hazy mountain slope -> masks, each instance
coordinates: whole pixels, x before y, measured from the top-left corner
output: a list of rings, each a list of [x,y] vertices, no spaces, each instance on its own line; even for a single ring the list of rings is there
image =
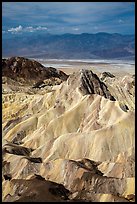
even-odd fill
[[[29,56],[34,57],[57,58],[63,58],[70,59],[68,58],[77,59],[86,58],[90,59],[91,58],[97,58],[101,59],[102,58],[109,59],[120,58],[120,59],[124,58],[133,59],[135,53],[134,49],[135,39],[134,35],[130,35],[112,34],[105,33],[89,34],[85,33],[77,35],[75,34],[65,34],[61,35],[41,34],[34,35],[32,34],[27,35],[21,34],[11,34],[7,36],[3,35],[2,44],[2,48],[3,56]]]

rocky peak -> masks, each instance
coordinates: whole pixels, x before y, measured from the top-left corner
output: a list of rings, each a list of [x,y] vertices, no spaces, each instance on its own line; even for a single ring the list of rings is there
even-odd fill
[[[18,78],[22,78],[25,80],[37,80],[35,81],[47,79],[51,77],[53,77],[58,78],[62,80],[66,80],[68,77],[65,73],[61,71],[51,67],[45,67],[38,62],[34,60],[27,59],[22,57],[10,57],[12,58],[2,60],[2,75],[14,79]]]
[[[115,99],[111,94],[108,89],[105,83],[100,80],[99,77],[90,70],[81,70],[80,73],[80,79],[81,83],[79,88],[83,94],[83,95],[90,94],[97,94],[105,97],[106,98],[111,99],[109,100],[115,101]]]

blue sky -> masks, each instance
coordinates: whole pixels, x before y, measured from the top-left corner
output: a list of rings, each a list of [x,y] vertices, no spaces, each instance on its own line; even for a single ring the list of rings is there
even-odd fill
[[[53,34],[74,33],[74,34],[87,33],[107,32],[112,33],[131,34],[135,33],[135,2],[2,2],[2,27],[3,33],[9,33],[13,34],[27,32],[34,32],[43,31],[48,32]]]

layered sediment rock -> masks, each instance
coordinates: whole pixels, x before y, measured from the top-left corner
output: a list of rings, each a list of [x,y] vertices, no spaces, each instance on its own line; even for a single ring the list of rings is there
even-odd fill
[[[90,70],[82,70],[69,76],[66,81],[60,78],[57,79],[62,80],[60,84],[52,84],[52,77],[49,77],[50,83],[46,86],[42,86],[42,83],[35,88],[31,85],[19,87],[18,82],[13,78],[11,79],[7,72],[3,71],[3,77],[7,77],[11,84],[4,83],[2,120],[3,132],[3,136],[2,140],[3,146],[3,201],[13,202],[26,201],[33,201],[35,197],[39,201],[56,201],[60,201],[64,200],[64,192],[70,192],[66,196],[67,201],[76,201],[80,200],[102,202],[106,201],[113,202],[129,202],[134,201],[135,187],[135,171],[134,167],[135,163],[135,90],[134,92],[135,84],[134,77],[130,76],[120,77],[106,77],[102,80]],[[49,191],[49,187],[51,181],[63,185],[62,189],[68,190],[53,190]],[[22,193],[17,192],[18,186],[22,186]],[[43,179],[34,178],[34,174]],[[33,193],[27,197],[28,192]],[[36,189],[33,189],[35,183]],[[6,69],[10,69],[10,65]]]
[[[90,70],[83,70],[82,69],[80,78],[81,82],[81,85],[79,89],[81,90],[83,94],[97,94],[109,99],[115,101],[115,98],[112,96],[107,87],[105,84],[106,83],[101,82],[96,74],[95,74]]]

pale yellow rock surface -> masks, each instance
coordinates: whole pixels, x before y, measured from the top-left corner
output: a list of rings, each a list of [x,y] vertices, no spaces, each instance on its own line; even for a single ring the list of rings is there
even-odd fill
[[[29,179],[35,173],[40,175],[47,179],[64,184],[68,189],[72,190],[72,181],[76,178],[81,179],[84,173],[90,171],[82,167],[75,166],[69,171],[71,160],[77,161],[86,158],[100,163],[97,168],[104,174],[105,178],[108,177],[120,179],[125,179],[120,181],[125,183],[121,195],[125,197],[130,194],[135,194],[134,165],[134,161],[127,161],[130,156],[134,158],[135,138],[135,100],[134,86],[130,87],[131,94],[128,93],[129,91],[128,83],[133,83],[130,77],[119,78],[121,79],[107,78],[105,81],[111,93],[118,100],[112,101],[97,94],[86,95],[82,95],[78,87],[79,81],[75,74],[69,77],[67,81],[59,85],[50,88],[50,93],[46,88],[41,91],[30,90],[27,94],[27,88],[23,89],[16,93],[12,88],[5,85],[3,89],[9,93],[3,93],[2,98],[3,102],[2,111],[3,135],[3,147],[7,142],[11,142],[22,130],[25,135],[22,140],[22,147],[32,148],[31,156],[36,158],[41,157],[43,163],[33,163],[29,161],[22,155],[4,153],[4,161],[10,162],[10,172],[13,178],[18,179],[22,178]],[[115,202],[112,193],[97,193],[99,202]],[[3,199],[11,190],[10,181],[3,181]],[[129,110],[123,111],[119,104],[127,105]],[[18,119],[12,126],[12,120]],[[130,166],[128,171],[129,164]]]

